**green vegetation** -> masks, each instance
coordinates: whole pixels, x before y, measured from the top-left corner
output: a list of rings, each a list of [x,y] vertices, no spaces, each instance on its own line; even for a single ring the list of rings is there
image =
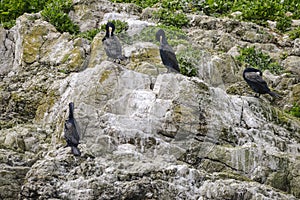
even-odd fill
[[[168,26],[172,26],[176,27],[181,28],[188,25],[188,21],[189,21],[186,15],[183,11],[184,6],[183,6],[181,1],[173,1],[163,0],[161,3],[161,8],[156,12],[154,12],[154,17],[158,19],[161,23]]]
[[[240,18],[241,20],[254,22],[261,25],[266,25],[268,20],[277,21],[276,27],[279,31],[284,32],[289,31],[291,39],[300,38],[300,28],[291,31],[290,28],[292,19],[300,19],[300,3],[295,0],[272,0],[268,1],[252,0],[242,0],[238,1],[226,0],[208,0],[204,1],[188,0],[110,0],[115,3],[133,3],[143,8],[150,7],[160,8],[152,15],[160,22],[165,25],[180,28],[188,26],[188,19],[185,13],[204,13],[213,16],[230,16],[230,14],[237,11],[241,12]],[[15,23],[16,18],[25,13],[36,13],[42,11],[42,14],[46,20],[53,24],[60,32],[69,32],[72,34],[77,34],[79,30],[78,26],[73,23],[69,18],[68,13],[72,8],[72,0],[1,0],[0,5],[0,22],[4,28],[11,28]],[[91,30],[87,35],[82,34],[90,39],[95,32],[95,30]]]
[[[42,10],[44,7],[49,1],[50,0],[1,0],[0,5],[0,22],[3,26],[5,28],[10,28],[15,25],[15,19],[25,13],[36,13]]]
[[[271,0],[267,1],[255,0],[241,0],[237,1],[227,0],[208,0],[204,1],[188,0],[115,0],[111,0],[112,2],[119,3],[134,3],[142,8],[151,7],[159,7],[159,10],[153,14],[162,24],[175,26],[179,28],[189,25],[188,24],[187,18],[185,13],[204,13],[211,16],[230,16],[230,14],[237,11],[241,12],[240,19],[244,21],[250,21],[265,26],[268,20],[275,21],[277,22],[276,27],[279,31],[284,32],[289,31],[292,19],[300,19],[300,2],[295,0]],[[290,34],[292,39],[300,36],[299,29],[297,31]]]
[[[196,76],[198,75],[198,71],[197,70],[193,64],[194,63],[190,62],[189,58],[185,57],[179,57],[178,60],[180,68],[180,73],[189,77]]]
[[[282,17],[284,18],[279,18],[277,19],[276,28],[281,31],[284,32],[285,32],[290,28],[292,23],[292,19],[289,17]]]
[[[241,48],[240,51],[240,55],[236,57],[236,60],[240,62],[241,65],[244,65],[248,67],[251,67],[259,69],[262,71],[267,70],[267,68],[271,72],[276,74],[280,74],[280,73],[283,69],[283,67],[276,62],[274,62],[272,58],[267,54],[264,53],[260,50],[255,49],[255,47],[250,47],[248,48]]]
[[[154,12],[153,14],[154,18],[159,19],[157,20],[163,24],[163,25],[172,26],[176,27],[181,28],[188,25],[188,19],[185,13],[183,13],[187,10],[185,9],[186,3],[190,1],[190,0],[185,1],[173,0],[175,1],[163,0],[115,0],[111,0],[112,2],[117,3],[134,3],[139,6],[143,8],[149,7],[153,7],[155,5],[160,5],[160,9],[159,10]]]
[[[40,11],[45,20],[49,22],[55,26],[59,32],[70,32],[71,34],[75,34],[79,32],[79,27],[72,22],[68,15],[69,12],[72,8],[72,0],[1,0],[0,5],[0,21],[4,28],[10,28],[15,25],[15,19],[25,13],[36,13]]]
[[[167,9],[163,8],[164,9],[160,9],[156,12],[154,12],[154,17],[158,19],[161,23],[168,26],[172,26],[176,27],[181,28],[185,26],[187,26],[189,20],[188,19],[186,15],[181,11],[175,12],[176,11],[171,11]]]
[[[47,21],[54,25],[59,32],[68,32],[72,34],[76,34],[79,33],[79,27],[73,23],[68,15],[69,12],[72,8],[72,0],[55,0],[55,1],[48,3],[44,8],[41,14],[45,19]]]
[[[83,32],[80,33],[75,36],[77,37],[81,37],[86,39],[90,41],[92,41],[95,36],[102,30],[100,29],[93,29]]]
[[[193,76],[197,76],[198,74],[197,66],[199,62],[200,59],[201,61],[202,54],[200,50],[190,47],[189,47],[183,51],[181,51],[177,54],[177,58],[179,63],[180,69],[180,73],[187,76],[191,77]]]
[[[298,118],[300,118],[300,105],[299,105],[295,103],[291,109],[290,108],[289,114],[290,114]]]
[[[300,38],[300,27],[297,27],[297,28],[293,30],[288,32],[290,38],[294,40],[294,39],[299,38]]]
[[[300,2],[293,0],[284,0],[286,1],[276,0],[265,1],[255,0],[242,0],[238,1],[224,0],[207,0],[200,5],[205,14],[210,15],[218,16],[223,15],[228,15],[233,12],[238,11],[242,12],[241,19],[247,21],[255,22],[261,25],[265,25],[268,20],[276,21],[280,24],[277,28],[282,31],[285,31],[290,24],[291,19],[300,19]],[[282,21],[290,22],[285,25]],[[287,15],[288,11],[292,15]]]

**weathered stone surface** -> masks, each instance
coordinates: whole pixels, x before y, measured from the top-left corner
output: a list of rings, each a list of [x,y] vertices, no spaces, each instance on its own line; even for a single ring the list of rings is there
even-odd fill
[[[86,68],[89,60],[90,46],[86,40],[80,39],[71,40],[70,34],[61,34],[50,24],[42,20],[39,14],[29,15],[25,14],[18,19],[15,27],[11,30],[14,40],[14,49],[8,49],[3,53],[8,54],[12,51],[14,56],[13,65],[6,67],[11,71],[3,79],[1,84],[0,97],[2,101],[0,108],[1,111],[0,116],[1,120],[0,125],[0,129],[3,127],[10,127],[15,124],[29,121],[35,118],[38,120],[45,111],[51,107],[57,96],[55,91],[50,91],[49,87],[51,83],[70,72],[82,70]]]
[[[116,4],[106,0],[95,1],[91,0],[75,0],[74,3],[74,11],[69,12],[69,15],[73,21],[79,25],[81,31],[85,31],[96,28],[99,28],[100,23],[104,23],[108,20],[116,20],[118,19],[123,21],[132,18],[138,19],[138,15],[142,12],[141,8],[133,4]]]
[[[9,31],[4,29],[1,26],[0,28],[0,68],[0,76],[2,79],[3,75],[4,75],[10,71],[13,64],[14,59],[13,55],[14,51],[14,43],[12,40],[12,38],[9,38]]]
[[[294,43],[293,48],[291,54],[293,55],[300,56],[300,39],[298,38],[294,40]]]
[[[283,63],[286,70],[298,76],[300,76],[300,57],[298,56],[290,56],[286,58]]]
[[[294,135],[295,131],[299,134],[300,126],[299,122],[290,120],[288,116],[255,98],[232,96],[228,96],[222,89],[212,88],[197,78],[188,78],[178,74],[164,74],[157,77],[153,90],[150,89],[151,80],[149,75],[145,75],[122,68],[110,62],[103,62],[102,64],[79,73],[73,74],[59,84],[63,88],[64,81],[68,83],[71,87],[61,91],[62,102],[55,103],[45,119],[46,124],[56,122],[58,127],[62,119],[56,115],[63,115],[65,106],[71,99],[77,103],[76,111],[78,120],[85,129],[81,147],[83,154],[82,158],[76,159],[68,153],[69,149],[52,150],[41,160],[36,163],[26,176],[27,183],[22,187],[21,198],[70,198],[78,196],[84,199],[104,198],[139,198],[143,199],[149,196],[159,199],[164,198],[171,199],[180,194],[180,198],[191,199],[195,197],[210,198],[214,199],[214,195],[219,195],[211,193],[211,189],[218,191],[227,184],[227,191],[222,197],[237,198],[244,195],[250,200],[254,196],[263,196],[268,199],[276,198],[287,199],[295,197],[276,192],[269,193],[267,187],[260,184],[266,183],[281,190],[288,191],[296,187],[295,183],[285,188],[277,184],[278,175],[272,175],[270,171],[286,171],[290,168],[295,169],[294,157],[299,155],[298,149],[299,135]],[[225,181],[218,180],[220,184],[205,186],[214,182],[212,177],[225,177]],[[261,188],[259,193],[252,190],[238,191],[246,187]],[[55,137],[59,139],[61,132],[61,127],[55,131]],[[48,170],[55,172],[55,176],[51,175]],[[90,77],[89,82],[85,82],[86,77]],[[225,183],[231,181],[235,186]],[[248,183],[252,179],[258,182]],[[28,191],[40,191],[32,194]],[[287,152],[294,152],[292,157]],[[296,171],[293,177],[299,176]]]
[[[43,129],[43,130],[33,125],[17,126],[10,129],[1,130],[0,143],[0,172],[1,176],[0,181],[0,190],[1,194],[0,197],[3,199],[18,199],[20,189],[23,184],[25,180],[25,177],[30,168],[40,157],[41,150],[42,152],[49,148],[49,146],[51,134]]]
[[[51,25],[41,19],[40,14],[24,15],[19,18],[15,27],[10,30],[0,30],[0,43],[6,44],[7,49],[0,46],[0,74],[0,199],[228,199],[300,199],[299,185],[300,127],[299,119],[291,116],[282,110],[299,101],[299,81],[297,70],[297,41],[291,41],[255,24],[204,16],[191,16],[191,27],[188,31],[188,39],[173,44],[177,54],[184,52],[191,46],[200,54],[190,59],[198,70],[198,77],[188,77],[181,74],[167,73],[160,59],[158,46],[150,35],[147,41],[133,41],[122,43],[125,56],[130,59],[120,64],[107,61],[102,45],[103,31],[96,35],[92,42],[79,38],[75,39],[66,33],[61,34]],[[147,9],[143,10],[132,4],[114,4],[109,1],[77,0],[70,15],[82,31],[97,27],[110,19],[122,19],[129,23],[129,35],[138,34],[142,28],[151,25]],[[234,60],[240,46],[244,47],[253,45],[270,54],[283,64],[286,73],[276,76],[265,70],[264,77],[272,89],[279,91],[283,98],[273,102],[266,94],[261,98],[250,97],[251,90],[242,79],[242,69]],[[70,152],[70,148],[64,148],[63,131],[64,121],[67,116],[67,106],[72,100],[75,104],[75,116],[81,128],[81,140],[79,146],[83,156],[75,158]],[[280,55],[287,55],[283,61]]]

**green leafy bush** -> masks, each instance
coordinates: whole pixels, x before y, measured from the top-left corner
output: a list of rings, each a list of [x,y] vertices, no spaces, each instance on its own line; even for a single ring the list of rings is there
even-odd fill
[[[289,37],[293,40],[297,38],[300,38],[300,27],[297,27],[297,28],[288,32]]]
[[[291,26],[292,22],[292,19],[289,17],[283,17],[278,19],[276,24],[276,28],[282,32],[286,32]]]
[[[36,13],[42,10],[44,7],[49,1],[50,0],[1,0],[0,5],[0,22],[3,26],[5,28],[11,28],[15,23],[16,18],[20,16],[26,12],[27,13]]]
[[[233,10],[234,3],[233,1],[225,0],[209,0],[205,1],[204,0],[201,4],[200,2],[199,8],[202,11],[207,15],[217,16],[224,15],[225,15],[231,12],[232,8]]]
[[[290,114],[296,117],[300,118],[300,105],[296,104],[295,103],[289,112]]]
[[[54,25],[59,32],[68,32],[72,34],[76,34],[79,33],[79,29],[78,25],[74,24],[71,20],[67,13],[72,9],[72,1],[70,0],[57,0],[47,4],[41,14],[45,19],[47,21]]]
[[[238,1],[224,0],[207,0],[200,5],[200,9],[208,15],[212,15],[216,16],[223,15],[228,15],[233,12],[238,11],[242,12],[241,19],[246,21],[250,21],[262,25],[266,25],[268,20],[277,21],[277,29],[283,32],[287,31],[291,26],[291,19],[300,19],[300,3],[296,1],[292,0],[284,0],[286,1],[278,0],[271,0],[267,1],[255,0],[242,0]],[[291,17],[287,17],[288,12],[292,13]]]
[[[184,4],[179,0],[175,0],[171,1],[167,0],[163,0],[161,3],[161,7],[158,11],[154,12],[154,17],[160,20],[158,21],[167,26],[172,26],[180,28],[187,26],[189,21],[185,13],[183,12],[184,8]]]
[[[247,48],[241,48],[240,51],[240,55],[236,57],[237,60],[243,65],[244,65],[262,70],[263,71],[268,69],[269,71],[273,73],[278,74],[283,70],[283,67],[276,62],[274,62],[272,58],[267,54],[266,54],[259,50],[255,49],[255,47],[251,47]]]
[[[93,29],[83,32],[80,33],[76,35],[76,37],[80,37],[90,40],[88,41],[92,41],[97,34],[102,30],[100,29]]]
[[[15,23],[16,18],[20,16],[25,13],[36,13],[41,11],[42,15],[45,19],[56,27],[58,31],[63,32],[70,32],[71,34],[75,34],[79,32],[79,27],[72,22],[67,13],[72,9],[72,0],[1,0],[0,5],[0,21],[4,28],[11,28]]]
[[[176,12],[168,10],[169,9],[162,8],[155,12],[154,13],[154,17],[160,20],[158,21],[165,25],[169,26],[173,26],[176,27],[181,28],[185,26],[187,26],[189,21],[187,17],[182,11],[178,11]]]
[[[184,50],[185,51],[180,51],[177,55],[178,63],[179,61],[180,70],[181,74],[191,77],[194,76],[198,76],[198,71],[197,66],[199,62],[202,58],[202,52],[199,50],[192,47],[189,47]]]
[[[277,4],[276,1],[263,1],[255,0],[257,1],[249,2],[247,1],[243,7],[242,13],[242,19],[247,20],[245,21],[250,21],[263,25],[265,25],[267,20],[271,20],[274,21],[276,20],[278,16],[283,16],[283,13],[282,4]]]
[[[182,57],[178,58],[178,60],[180,68],[180,73],[189,77],[197,76],[198,75],[198,71],[197,70],[193,64],[194,63],[191,63],[187,57]]]
[[[266,1],[256,0],[241,0],[237,1],[227,0],[207,0],[205,1],[189,0],[128,0],[112,0],[112,2],[121,3],[134,3],[144,8],[151,7],[159,5],[162,8],[154,14],[164,25],[172,25],[180,28],[187,25],[185,13],[196,13],[203,12],[208,15],[215,16],[230,16],[230,14],[236,11],[242,11],[241,20],[253,22],[262,25],[267,25],[268,20],[276,21],[277,23],[276,27],[279,31],[286,32],[291,26],[291,19],[300,19],[300,2],[293,0],[270,0]],[[298,34],[292,34],[292,38],[299,37]]]
[[[187,10],[185,8],[186,3],[190,1],[190,0],[181,1],[179,0],[172,0],[174,1],[164,0],[161,1],[157,0],[111,0],[112,2],[117,3],[134,3],[139,6],[143,8],[155,6],[153,5],[160,3],[161,8],[158,11],[154,12],[154,17],[158,19],[162,24],[169,26],[174,26],[180,28],[187,25],[188,21],[187,17],[183,12],[183,10]]]

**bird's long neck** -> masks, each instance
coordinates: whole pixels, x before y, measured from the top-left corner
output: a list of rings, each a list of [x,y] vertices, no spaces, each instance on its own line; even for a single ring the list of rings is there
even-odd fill
[[[73,119],[74,117],[74,108],[72,104],[70,104],[69,107],[69,119]]]
[[[106,32],[106,37],[108,38],[113,36],[114,34],[113,33],[113,29],[110,27],[109,27]]]
[[[168,44],[168,43],[165,37],[161,36],[160,37],[160,43],[163,44]]]

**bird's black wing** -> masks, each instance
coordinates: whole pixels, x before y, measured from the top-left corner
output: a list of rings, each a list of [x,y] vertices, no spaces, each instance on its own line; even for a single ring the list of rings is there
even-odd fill
[[[245,78],[250,81],[253,82],[259,83],[264,85],[268,85],[267,84],[262,78],[258,72],[248,72],[246,73],[245,74]]]
[[[80,143],[79,142],[80,137],[76,128],[76,126],[72,120],[68,120],[65,122],[64,135],[64,136],[69,146],[74,146],[72,145],[76,146]]]
[[[81,136],[81,131],[80,127],[77,122],[75,118],[74,121],[74,125],[77,132],[76,137],[77,140],[78,138],[78,142],[80,140]]]
[[[111,36],[113,37],[107,38],[103,41],[104,43],[104,48],[107,55],[107,56],[112,58],[115,59],[122,57],[122,47],[120,42],[116,36]]]
[[[179,72],[180,70],[179,68],[177,59],[173,49],[172,48],[172,47],[167,44],[163,44],[165,45],[161,45],[160,49],[160,53],[162,60],[163,64],[174,69],[175,70]]]
[[[259,72],[248,72],[244,74],[245,79],[249,86],[256,92],[260,94],[263,94],[271,92],[267,85],[266,81],[263,80],[261,74],[260,76]]]

